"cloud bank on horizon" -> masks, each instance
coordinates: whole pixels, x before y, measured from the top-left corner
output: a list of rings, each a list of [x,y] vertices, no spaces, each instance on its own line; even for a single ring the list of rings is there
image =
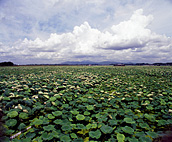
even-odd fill
[[[44,0],[40,2],[39,0],[29,1],[26,0],[21,2],[18,1],[0,0],[0,60],[1,61],[12,61],[17,64],[47,64],[61,63],[67,61],[79,61],[88,60],[97,62],[102,61],[131,62],[146,62],[150,63],[155,62],[172,62],[172,39],[170,31],[170,23],[168,18],[172,18],[172,4],[169,0],[161,1],[163,0],[154,1],[156,0],[142,2],[138,0],[133,1],[127,0],[109,0],[108,4],[105,0],[100,1],[96,0],[89,0],[84,2],[80,0],[70,1],[72,0],[54,0],[48,1]],[[154,6],[153,9],[149,7]],[[156,2],[159,5],[155,5]]]

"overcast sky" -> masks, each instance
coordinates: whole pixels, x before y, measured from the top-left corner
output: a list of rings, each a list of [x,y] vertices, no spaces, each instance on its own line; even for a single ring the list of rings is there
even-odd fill
[[[146,62],[150,63],[157,62],[172,62],[172,0],[0,0],[0,62],[7,61],[11,61],[17,64],[38,64],[47,63],[51,64],[64,62],[67,61],[80,61],[87,60],[99,62],[102,61],[130,62]]]

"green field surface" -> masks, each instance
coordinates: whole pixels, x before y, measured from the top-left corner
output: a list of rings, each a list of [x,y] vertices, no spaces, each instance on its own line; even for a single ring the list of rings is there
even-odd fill
[[[126,66],[122,67],[108,66],[18,66],[14,67],[0,67],[0,109],[4,115],[2,118],[3,124],[0,131],[4,130],[3,137],[1,133],[1,141],[6,142],[12,141],[13,142],[100,142],[149,142],[162,139],[160,137],[167,135],[168,130],[172,125],[172,67],[138,66]]]

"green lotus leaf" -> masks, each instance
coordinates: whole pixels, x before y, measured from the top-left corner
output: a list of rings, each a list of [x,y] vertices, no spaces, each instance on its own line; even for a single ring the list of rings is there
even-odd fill
[[[133,137],[132,138],[128,138],[128,141],[131,142],[139,142],[139,140],[137,138]]]
[[[51,114],[48,114],[48,118],[50,119],[54,119],[56,117]]]
[[[72,127],[69,125],[64,125],[60,128],[64,131],[68,131],[72,130]]]
[[[55,138],[59,138],[60,137],[58,132],[53,130],[52,133],[52,134]]]
[[[10,119],[8,120],[7,120],[5,124],[9,127],[12,127],[16,125],[17,124],[17,120],[15,119]]]
[[[70,134],[71,138],[75,139],[79,137],[74,133],[72,133]]]
[[[124,142],[125,138],[125,135],[123,134],[118,133],[117,136],[117,138],[118,142]]]
[[[33,140],[30,138],[25,138],[21,140],[23,141],[21,142],[29,142]]]
[[[34,142],[43,142],[43,141],[41,137],[37,137],[32,140]]]
[[[101,131],[99,130],[95,130],[97,131],[90,131],[89,134],[90,137],[98,139],[101,137]]]
[[[50,99],[49,100],[53,102],[56,100],[56,97],[50,97]]]
[[[62,111],[56,111],[51,113],[55,116],[61,116],[62,115]]]
[[[43,120],[37,119],[32,123],[36,126],[38,126],[43,124]]]
[[[71,140],[69,136],[65,135],[64,135],[60,137],[60,141],[65,142],[71,142]]]
[[[139,138],[139,142],[152,142],[152,141],[149,137],[143,136]]]
[[[167,124],[169,122],[165,120],[158,120],[158,126],[162,126]]]
[[[52,121],[56,124],[61,124],[62,126],[63,121],[61,119],[57,119],[54,121]]]
[[[26,134],[26,137],[30,138],[34,138],[36,135],[37,134],[33,133],[30,132]]]
[[[51,133],[44,132],[41,136],[42,139],[46,141],[48,140],[52,140],[53,138],[53,134]]]
[[[132,134],[133,134],[134,130],[134,129],[128,126],[124,126],[126,127],[122,127],[122,129],[125,133]]]
[[[22,111],[19,115],[19,118],[23,119],[27,119],[28,118],[28,114],[23,112]]]
[[[45,126],[43,127],[44,131],[51,131],[55,130],[54,125],[47,125],[49,126]]]
[[[76,117],[77,120],[84,120],[85,118],[85,116],[80,114],[79,113]]]
[[[20,131],[24,129],[25,129],[26,125],[23,123],[21,123],[18,127],[18,128]]]
[[[87,106],[86,106],[88,110],[93,110],[94,108],[94,106],[93,105],[89,105]]]
[[[139,137],[145,136],[145,133],[143,132],[137,132],[135,133],[136,137],[140,138]]]
[[[77,129],[86,129],[86,127],[82,124],[77,124]]]
[[[117,125],[118,121],[119,120],[110,120],[108,121],[111,126]]]
[[[152,115],[146,113],[144,116],[146,118],[150,121],[154,122],[155,121],[155,117]]]
[[[13,118],[17,116],[18,116],[18,112],[16,111],[12,111],[8,113],[7,116],[11,118]]]
[[[87,111],[86,112],[85,110],[84,115],[90,115],[91,113]]]
[[[148,131],[150,132],[146,132],[147,134],[148,135],[153,138],[157,138],[158,136],[158,134],[154,132]]]
[[[139,125],[141,128],[148,129],[150,128],[148,124],[146,123],[139,123]]]
[[[79,111],[75,110],[71,111],[70,112],[74,115],[80,114],[79,113]]]
[[[136,122],[131,119],[133,118],[124,118],[124,121],[127,123],[134,124]]]
[[[105,125],[101,127],[100,130],[105,134],[107,134],[112,133],[113,129],[113,128],[107,125]]]

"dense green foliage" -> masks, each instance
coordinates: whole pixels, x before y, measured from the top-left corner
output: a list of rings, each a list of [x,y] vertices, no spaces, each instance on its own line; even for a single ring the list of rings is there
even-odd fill
[[[11,141],[16,142],[27,142],[31,141],[38,142],[55,142],[59,141],[66,142],[75,141],[79,142],[96,141],[131,142],[148,142],[162,135],[163,130],[172,124],[172,67],[121,67],[104,66],[97,67],[75,66],[62,67],[56,66],[42,66],[40,67],[12,67],[0,68],[0,107],[4,114],[3,118],[5,131],[6,135],[4,141],[9,141],[11,136],[31,126],[32,128],[22,133]]]

